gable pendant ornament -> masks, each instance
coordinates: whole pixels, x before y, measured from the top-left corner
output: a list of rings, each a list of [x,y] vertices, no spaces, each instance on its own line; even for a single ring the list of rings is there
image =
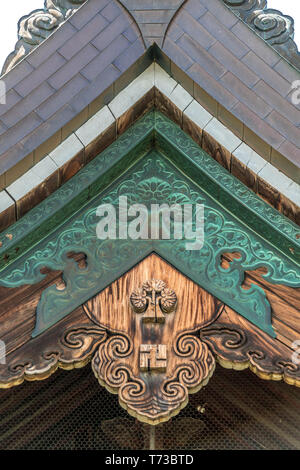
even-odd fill
[[[183,332],[182,327],[188,314],[179,310],[176,293],[160,280],[152,279],[144,282],[141,287],[136,288],[129,297],[128,308],[123,311],[119,319],[120,330],[111,327],[108,340],[101,344],[92,361],[92,368],[101,385],[111,392],[119,394],[119,402],[131,415],[142,421],[154,425],[166,421],[177,414],[188,403],[188,394],[196,392],[208,382],[215,369],[215,359],[208,347],[197,334],[200,325],[195,329],[189,328]],[[92,320],[104,327],[99,317],[100,311],[96,298],[85,304],[85,311]],[[212,322],[216,317],[216,306],[213,301],[208,304],[211,310],[209,314]],[[206,316],[202,326],[206,326],[210,323]]]

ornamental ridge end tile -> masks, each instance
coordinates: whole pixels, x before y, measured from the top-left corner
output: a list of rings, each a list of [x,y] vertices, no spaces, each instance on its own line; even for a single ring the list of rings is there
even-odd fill
[[[294,39],[294,22],[293,18],[278,11],[267,7],[267,0],[219,0],[292,65],[300,71],[300,54]],[[85,3],[94,0],[45,0],[44,9],[34,11],[20,19],[18,25],[18,39],[14,51],[7,57],[2,70],[2,74],[8,72],[22,59],[46,39],[74,13]],[[129,12],[140,28],[146,47],[151,46],[155,41],[161,48],[168,28],[174,16],[184,4],[189,3],[184,0],[164,0],[160,1],[146,0],[115,0]]]

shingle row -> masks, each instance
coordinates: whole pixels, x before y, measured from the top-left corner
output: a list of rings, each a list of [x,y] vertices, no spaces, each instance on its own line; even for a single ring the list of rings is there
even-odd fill
[[[145,48],[139,31],[131,16],[115,0],[90,0],[52,35],[7,74],[3,78],[6,86],[7,96],[6,105],[0,105],[0,174],[6,171],[50,137],[95,99],[144,53]]]
[[[294,69],[274,50],[236,17],[218,0],[189,0],[178,13],[169,29],[163,48],[165,53],[201,87],[260,137],[296,165],[300,167],[300,109],[291,100],[292,82],[300,79],[300,74]]]

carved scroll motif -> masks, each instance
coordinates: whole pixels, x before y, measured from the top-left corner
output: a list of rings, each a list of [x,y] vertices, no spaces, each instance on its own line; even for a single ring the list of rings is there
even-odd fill
[[[283,380],[289,384],[300,386],[300,366],[292,362],[293,351],[280,341],[272,337],[219,301],[212,295],[185,277],[157,256],[152,254],[123,276],[45,333],[10,353],[5,364],[0,364],[0,388],[6,388],[20,384],[25,380],[40,380],[48,377],[59,367],[66,369],[84,366],[91,360],[92,369],[100,384],[112,393],[118,394],[120,405],[139,420],[154,425],[168,420],[179,412],[188,402],[188,394],[197,392],[205,386],[214,372],[216,360],[224,367],[240,370],[248,368],[263,379]],[[160,308],[165,322],[155,321],[157,316],[152,317],[153,321],[144,321],[143,317],[152,302]],[[133,309],[131,293],[136,291],[136,285],[142,285],[143,308],[137,312]],[[143,275],[153,272],[161,275],[167,273],[168,284],[175,290],[168,288],[164,280],[152,280],[140,283]],[[163,308],[163,299],[172,299],[167,304]],[[164,308],[169,312],[164,314]]]
[[[101,342],[105,341],[107,337],[106,331],[102,328],[93,324],[92,322],[87,322],[84,320],[72,325],[65,321],[58,327],[53,328],[50,334],[44,339],[42,335],[36,340],[27,344],[21,348],[21,352],[17,350],[9,356],[5,365],[0,365],[0,388],[8,388],[20,384],[25,380],[29,381],[45,379],[49,377],[59,368],[67,370],[86,366],[90,361]]]
[[[2,70],[2,74],[7,72],[30,52],[47,38],[51,34],[78,9],[87,0],[45,0],[45,7],[41,10],[36,10],[20,19],[18,25],[18,41],[16,44],[15,49],[7,58]]]
[[[156,371],[161,372],[165,372],[167,365],[167,350],[166,345],[153,345],[148,344],[140,346],[140,359],[139,366],[141,371],[146,372]]]
[[[113,319],[111,315],[111,330],[113,334],[107,341],[101,344],[92,362],[92,368],[101,385],[105,386],[108,390],[119,395],[120,404],[132,415],[145,422],[156,424],[167,420],[178,413],[188,402],[188,394],[198,391],[203,385],[207,383],[215,368],[215,360],[207,345],[200,340],[193,330],[181,331],[180,315],[187,316],[189,312],[182,312],[177,308],[178,300],[175,291],[169,288],[164,281],[157,279],[151,279],[144,282],[140,288],[135,288],[129,298],[130,307],[123,313],[127,318],[122,330],[117,333],[113,327]],[[100,325],[107,324],[109,312],[105,315],[101,314],[101,308],[95,299],[84,306],[88,316]],[[210,301],[205,304],[212,311],[204,313],[213,320],[215,313],[215,304],[208,293]],[[207,323],[207,319],[203,315],[199,307],[199,323]]]
[[[287,15],[285,15],[279,11],[274,9],[268,8],[267,0],[223,0],[224,3],[241,19],[270,45],[274,48],[293,65],[300,69],[300,54],[297,45],[294,40],[294,19]]]

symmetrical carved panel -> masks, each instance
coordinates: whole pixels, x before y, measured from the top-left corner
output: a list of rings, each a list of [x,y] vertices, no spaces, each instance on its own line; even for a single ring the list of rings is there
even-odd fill
[[[214,373],[216,360],[225,367],[241,370],[248,367],[261,378],[285,381],[290,384],[300,386],[300,366],[292,362],[293,351],[279,340],[271,337],[181,274],[153,253],[120,278],[46,332],[10,353],[5,364],[0,364],[0,387],[5,388],[18,384],[25,380],[45,379],[59,367],[66,369],[83,366],[91,360],[92,369],[100,384],[113,393],[118,394],[120,404],[132,415],[144,422],[158,424],[177,414],[188,403],[188,395],[201,389]],[[145,322],[142,318],[150,307],[159,309],[164,321],[157,321],[159,317],[153,313]],[[137,285],[143,302],[139,303],[134,295],[135,312],[132,303],[132,292],[136,292]]]
[[[247,24],[260,36],[280,53],[285,58],[299,69],[300,69],[300,54],[297,46],[294,40],[294,21],[292,17],[283,14],[278,10],[267,8],[267,0],[222,0],[233,12]]]
[[[167,349],[166,345],[156,344],[142,344],[140,346],[139,367],[142,372],[150,372],[152,371],[165,372],[167,367]]]

